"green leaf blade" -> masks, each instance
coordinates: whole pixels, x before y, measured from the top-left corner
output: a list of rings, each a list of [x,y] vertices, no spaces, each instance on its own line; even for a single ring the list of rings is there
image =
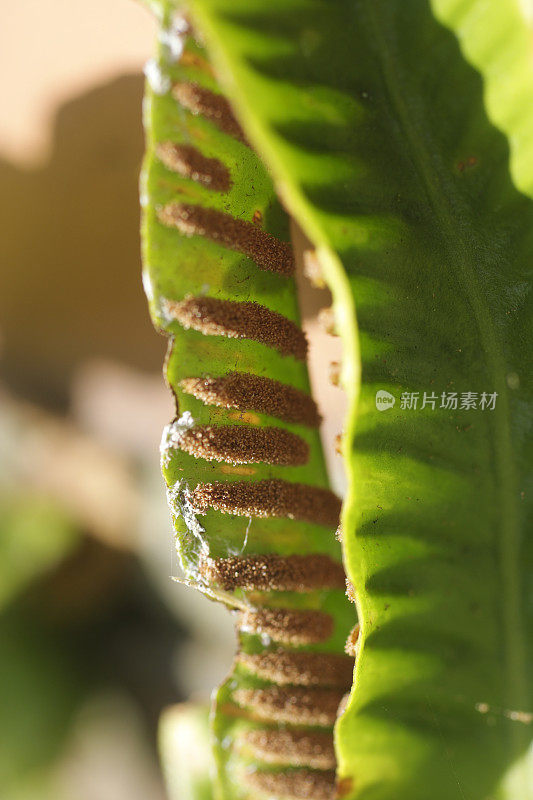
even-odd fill
[[[530,85],[529,64],[522,60],[518,93],[506,93],[501,66],[516,36],[525,41],[514,3],[500,1],[478,32],[472,21],[482,4],[407,2],[270,3],[268,9],[258,3],[194,0],[192,8],[221,74],[232,77],[227,83],[244,128],[273,172],[286,204],[324,256],[324,269],[333,291],[346,350],[345,385],[353,405],[344,449],[353,486],[343,517],[346,566],[358,592],[362,631],[354,694],[336,732],[347,796],[376,800],[427,798],[529,797],[531,785],[523,771],[519,790],[506,784],[506,776],[523,756],[531,739],[531,704],[526,671],[526,649],[532,624],[525,593],[530,546],[524,539],[531,516],[530,480],[531,452],[531,297],[529,280],[533,214],[529,191],[531,175],[529,145],[516,132],[526,130],[532,113],[516,103]],[[495,411],[401,410],[399,405],[402,392],[453,392],[498,393]],[[470,13],[470,25],[451,33],[434,19],[434,6],[452,28],[452,7]],[[397,398],[395,408],[382,413],[373,405],[377,388],[389,390]],[[359,336],[354,330],[354,305],[358,308]],[[462,54],[484,72],[480,77]]]

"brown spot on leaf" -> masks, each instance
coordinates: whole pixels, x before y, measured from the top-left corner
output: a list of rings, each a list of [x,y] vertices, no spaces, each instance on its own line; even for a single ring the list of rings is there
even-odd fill
[[[352,793],[353,789],[353,779],[350,777],[345,777],[337,780],[336,787],[336,797],[342,798]]]
[[[329,366],[329,378],[331,385],[338,386],[340,382],[341,367],[340,362],[332,361]]]
[[[345,651],[347,655],[354,657],[356,656],[356,647],[359,635],[360,625],[356,624],[351,631],[347,639],[345,646]]]

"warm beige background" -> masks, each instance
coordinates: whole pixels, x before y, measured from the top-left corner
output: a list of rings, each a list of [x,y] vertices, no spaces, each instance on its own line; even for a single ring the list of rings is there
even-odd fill
[[[24,528],[3,528],[5,508],[28,509],[41,498],[65,512],[76,531],[76,549],[43,577],[21,586],[28,609],[21,612],[15,596],[17,635],[28,647],[54,602],[71,617],[49,623],[52,633],[43,634],[51,658],[64,649],[75,671],[66,670],[63,693],[49,681],[58,697],[65,696],[88,647],[95,664],[94,685],[84,676],[82,699],[74,701],[68,728],[55,726],[21,690],[20,715],[44,741],[62,735],[48,761],[20,770],[16,784],[0,785],[0,795],[7,800],[163,800],[164,793],[155,750],[155,728],[160,706],[196,691],[204,698],[219,677],[191,671],[189,663],[214,660],[203,655],[213,643],[184,645],[182,595],[170,580],[173,548],[157,453],[161,429],[173,412],[161,375],[164,341],[153,331],[140,281],[137,181],[143,146],[141,125],[142,67],[152,51],[155,27],[148,12],[133,0],[0,0],[0,350],[0,543],[17,534],[19,551],[25,551]],[[14,754],[26,750],[28,728],[11,723]],[[6,662],[2,647],[0,671],[16,674],[19,661]],[[19,671],[30,677],[42,667],[34,658]],[[154,606],[165,622],[142,621]],[[32,574],[33,554],[27,551],[28,574]],[[83,643],[86,629],[91,629],[92,645]],[[127,684],[127,673],[134,670],[134,685]],[[0,602],[0,627],[6,614]],[[157,685],[166,684],[162,697]]]
[[[67,100],[119,73],[140,71],[151,50],[155,28],[149,13],[135,0],[4,0],[0,5],[0,67],[2,101],[0,105],[0,153],[11,160],[26,162],[43,161],[50,152],[51,125],[55,109]]]

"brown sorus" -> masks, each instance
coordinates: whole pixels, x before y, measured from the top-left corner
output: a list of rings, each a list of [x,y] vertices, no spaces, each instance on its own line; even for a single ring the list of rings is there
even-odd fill
[[[206,556],[199,564],[200,572],[206,580],[215,584],[228,592],[238,588],[250,591],[291,591],[303,593],[323,589],[334,588],[343,589],[345,578],[343,566],[325,555],[314,554],[305,556],[293,555],[285,557],[276,555],[259,555],[242,557],[236,556],[214,559]]]
[[[279,240],[253,223],[242,220],[218,210],[197,205],[178,203],[169,203],[158,211],[158,219],[167,226],[175,227],[186,236],[199,235],[217,242],[224,246],[248,256],[262,269],[290,276],[294,273],[294,255],[290,244]]]
[[[260,481],[218,482],[207,484],[198,484],[192,492],[192,501],[196,509],[200,512],[210,508],[226,513],[242,516],[265,517],[284,517],[333,527],[337,525],[340,512],[341,502],[335,494],[327,489],[276,479],[269,479]]]
[[[337,710],[344,693],[334,689],[269,686],[265,688],[256,689],[240,688],[235,690],[233,696],[236,703],[251,710],[258,719],[274,722],[323,727],[333,726],[337,717]]]
[[[224,376],[218,377],[190,377],[181,381],[180,386],[183,391],[200,399],[206,404],[245,412],[250,410],[272,416],[287,422],[298,423],[311,427],[318,427],[320,419],[315,402],[310,396],[293,387],[269,378],[246,373],[231,372]]]
[[[305,766],[323,770],[334,769],[336,762],[332,734],[324,732],[298,731],[287,729],[270,729],[261,728],[244,731],[238,738],[237,747],[266,763],[281,765]]]
[[[177,320],[187,329],[191,328],[207,335],[225,336],[229,338],[254,340],[277,350],[283,355],[291,355],[300,360],[305,360],[307,353],[307,342],[304,334],[297,325],[285,317],[257,303],[250,301],[238,301],[221,300],[206,296],[202,297],[188,297],[179,302],[166,301],[166,313]]]
[[[173,85],[172,95],[181,105],[195,115],[202,116],[211,121],[222,131],[242,142],[247,143],[244,134],[234,115],[228,100],[223,96],[212,91],[194,82],[180,82]]]
[[[244,780],[254,792],[269,798],[281,798],[288,800],[333,800],[335,793],[335,771],[324,772],[299,769],[300,770],[277,772],[267,772],[255,771],[244,774]]]
[[[224,164],[217,159],[204,156],[198,149],[190,145],[173,143],[169,141],[159,143],[156,147],[156,155],[167,168],[183,177],[188,178],[215,191],[222,192],[228,191],[231,185],[231,181],[229,171]]]
[[[316,610],[297,610],[281,608],[261,608],[254,611],[246,610],[240,614],[239,627],[244,631],[266,635],[274,641],[296,646],[315,644],[325,641],[332,635],[334,626],[333,619],[329,614]]]
[[[344,655],[321,653],[313,653],[278,649],[257,654],[252,654],[240,652],[237,657],[238,662],[263,679],[282,685],[290,684],[308,686],[331,686],[345,689],[351,687],[353,672],[353,659]]]
[[[298,466],[307,463],[309,456],[309,445],[297,435],[283,429],[273,427],[261,428],[237,425],[228,426],[210,426],[190,428],[179,437],[178,445],[180,449],[196,457],[209,460],[224,461],[231,464],[242,464],[263,462],[273,464]]]

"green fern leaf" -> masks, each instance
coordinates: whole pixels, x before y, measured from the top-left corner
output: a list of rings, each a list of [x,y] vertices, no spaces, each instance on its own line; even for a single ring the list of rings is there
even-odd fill
[[[218,691],[213,721],[219,797],[244,797],[251,787],[313,782],[332,790],[334,777],[333,728],[337,706],[352,680],[353,660],[342,651],[356,614],[346,598],[339,542],[335,538],[340,502],[328,489],[318,430],[319,416],[310,395],[305,359],[306,342],[300,327],[287,216],[277,198],[268,174],[246,140],[218,87],[206,55],[181,22],[171,17],[165,24],[158,62],[151,63],[145,109],[148,144],[142,183],[143,206],[144,280],[155,324],[171,339],[165,374],[176,399],[177,417],[165,430],[161,446],[163,471],[175,524],[179,556],[187,580],[206,594],[238,609],[238,653],[230,676]],[[293,736],[286,729],[287,717],[300,714],[300,726]],[[292,748],[289,760],[285,751],[288,741]],[[301,686],[286,688],[296,680]]]
[[[356,589],[361,624],[353,692],[335,732],[340,795],[356,800],[490,800],[521,800],[532,796],[530,749],[533,721],[528,667],[531,663],[531,528],[532,396],[530,263],[533,243],[533,141],[531,33],[516,0],[333,0],[327,3],[316,0],[192,0],[188,5],[245,134],[267,165],[285,205],[314,244],[334,297],[337,323],[344,344],[343,383],[351,403],[343,448],[351,486],[341,515],[346,570]],[[263,794],[303,797],[306,789],[294,782],[291,789],[262,785]],[[227,774],[237,775],[242,758],[230,755]],[[241,796],[240,777],[227,788],[225,796]],[[307,796],[319,797],[323,787],[309,783]],[[286,360],[279,359],[270,375],[281,375]],[[390,401],[379,408],[379,391]]]

